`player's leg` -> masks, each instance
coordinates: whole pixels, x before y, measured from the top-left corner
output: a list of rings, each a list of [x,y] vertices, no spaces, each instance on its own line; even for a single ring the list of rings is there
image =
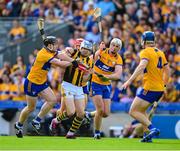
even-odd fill
[[[64,100],[65,110],[63,112],[59,112],[56,117],[57,118],[52,119],[51,123],[49,127],[49,128],[51,131],[55,131],[58,124],[62,122],[60,121],[67,120],[69,118],[71,118],[75,113],[75,108],[73,96],[72,97],[66,98],[64,98]]]
[[[63,120],[65,120],[71,117],[75,114],[74,96],[72,90],[71,85],[68,84],[68,85],[65,84],[67,83],[63,84],[61,88],[61,92],[63,99],[63,108],[64,108],[66,109],[55,117],[57,118],[54,118],[51,122],[50,127],[49,127],[52,132],[55,128],[56,130],[56,125],[62,121]]]
[[[84,118],[85,113],[84,110],[85,109],[84,106],[85,108],[84,102],[85,104],[84,99],[83,95],[78,97],[76,95],[75,100],[74,102],[76,110],[76,114],[75,118],[74,118],[70,129],[66,136],[66,138],[75,138],[74,136],[76,132],[80,127]]]
[[[55,104],[56,102],[57,104],[57,99],[54,93],[50,87],[45,88],[47,89],[42,90],[39,94],[43,99],[45,99],[46,102],[45,102],[41,108],[40,112],[38,114],[35,118],[34,120],[33,118],[32,124],[33,128],[36,130],[37,134],[39,129],[40,129],[40,123],[43,117],[52,109]]]
[[[151,123],[147,117],[146,115],[146,111],[151,104],[149,102],[145,101],[142,99],[138,97],[135,97],[135,98],[131,106],[129,113],[131,116],[143,124],[143,125],[148,127]]]
[[[104,105],[103,100],[101,95],[97,95],[93,96],[93,101],[96,109],[96,113],[94,119],[94,123],[95,133],[94,137],[98,139],[100,138],[100,133],[102,121],[102,119],[104,112]]]
[[[66,108],[64,98],[65,97],[61,97],[61,103],[60,110],[59,108],[56,112],[56,117],[57,117],[63,114],[63,112],[66,112]]]
[[[85,100],[85,108],[86,108],[88,101],[88,97],[90,93],[87,86],[84,86],[83,89]],[[93,118],[94,118],[96,111],[92,111],[92,112],[85,111],[85,117],[89,123],[92,117]]]
[[[137,123],[139,124],[133,125],[133,126],[131,134],[129,137],[130,138],[136,138],[137,137],[138,138],[143,136],[143,125],[141,123]]]
[[[33,97],[26,95],[27,105],[21,112],[20,115],[18,122],[15,123],[15,128],[17,137],[23,137],[23,133],[22,128],[23,130],[23,125],[25,121],[31,112],[33,112],[36,107],[36,105],[37,97]]]
[[[31,83],[28,79],[25,79],[24,84],[24,91],[26,95],[27,105],[21,112],[20,115],[18,122],[15,123],[15,128],[17,137],[22,137],[23,135],[22,136],[22,131],[23,125],[29,114],[34,110],[36,106],[36,102],[38,94],[37,88],[35,84]]]
[[[62,108],[61,114],[59,114],[56,118],[58,122],[62,122],[61,121],[73,116],[75,113],[74,97],[73,93],[69,90],[65,90],[62,86],[62,93],[63,97],[62,95],[63,99],[62,106],[61,110]]]
[[[135,97],[135,98],[131,106],[129,113],[130,115],[139,121],[143,124],[143,126],[147,127],[150,132],[150,134],[149,134],[143,138],[142,142],[149,142],[153,136],[158,135],[160,131],[153,126],[151,122],[147,116],[146,111],[151,104],[150,102],[143,99],[139,97]]]
[[[92,93],[93,97],[92,97],[96,110],[95,116],[94,119],[94,127],[95,131],[94,138],[100,139],[100,131],[101,127],[102,119],[104,113],[104,109],[103,94],[103,86],[99,84],[95,83],[92,83]]]
[[[104,110],[103,117],[105,118],[109,116],[110,112],[110,106],[111,102],[110,98],[111,90],[111,85],[105,85],[107,86],[103,86],[103,94],[102,98],[103,96]]]
[[[104,107],[103,118],[105,118],[109,116],[110,112],[110,108],[111,100],[109,99],[103,99]]]

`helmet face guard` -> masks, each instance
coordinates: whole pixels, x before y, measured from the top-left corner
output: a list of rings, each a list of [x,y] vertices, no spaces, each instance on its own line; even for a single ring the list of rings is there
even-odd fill
[[[84,40],[81,44],[80,47],[80,49],[84,48],[90,51],[92,51],[93,47],[92,43],[88,41]]]

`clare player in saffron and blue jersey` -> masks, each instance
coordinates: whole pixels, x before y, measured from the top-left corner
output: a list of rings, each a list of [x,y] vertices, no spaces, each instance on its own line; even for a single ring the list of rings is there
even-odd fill
[[[23,124],[27,118],[30,113],[35,109],[38,95],[39,95],[47,102],[45,102],[36,118],[31,122],[31,124],[37,133],[39,133],[41,120],[49,111],[54,105],[56,102],[56,97],[49,85],[47,81],[47,75],[49,70],[52,64],[53,65],[58,66],[62,68],[65,68],[73,64],[75,65],[73,66],[78,66],[78,62],[73,59],[69,57],[62,53],[58,53],[57,49],[58,45],[56,37],[50,36],[48,36],[44,41],[44,46],[38,53],[36,58],[26,79],[25,78],[24,87],[24,91],[26,95],[27,105],[21,112],[18,122],[15,123],[15,128],[17,137],[23,137]],[[62,61],[59,59],[63,59],[67,61]]]
[[[165,86],[168,82],[169,76],[169,66],[166,59],[164,54],[162,51],[155,47],[155,36],[154,32],[148,31],[147,31],[143,33],[142,37],[141,44],[144,48],[140,53],[140,62],[138,66],[131,77],[130,76],[129,80],[124,83],[122,87],[123,89],[127,88],[136,77],[144,71],[143,82],[143,88],[141,92],[135,98],[131,106],[129,113],[131,116],[143,124],[143,125],[149,132],[148,136],[145,132],[143,139],[140,141],[142,142],[152,142],[152,137],[157,136],[159,135],[160,131],[159,129],[155,128],[147,116],[146,111],[150,105],[156,101],[156,102],[162,97],[164,90]]]
[[[95,57],[94,74],[93,72],[92,79],[92,89],[93,101],[95,105],[96,109],[96,111],[94,121],[95,132],[94,137],[96,139],[100,139],[100,131],[102,119],[104,116],[104,118],[108,116],[110,112],[110,98],[111,88],[111,84],[110,80],[119,80],[122,72],[122,64],[123,64],[121,56],[118,53],[122,46],[122,43],[120,39],[116,38],[115,38],[110,42],[110,47],[103,50],[100,48],[100,50],[96,52]],[[99,47],[103,46],[105,44],[101,43]]]

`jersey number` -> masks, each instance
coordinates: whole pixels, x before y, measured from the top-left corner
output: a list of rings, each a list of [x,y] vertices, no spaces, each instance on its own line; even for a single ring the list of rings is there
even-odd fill
[[[163,58],[159,57],[157,67],[158,68],[162,69],[162,59]]]

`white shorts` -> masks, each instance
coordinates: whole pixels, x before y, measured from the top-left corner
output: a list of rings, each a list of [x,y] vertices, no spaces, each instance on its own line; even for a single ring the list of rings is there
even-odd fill
[[[78,100],[85,99],[83,91],[83,88],[78,86],[76,86],[68,82],[63,81],[61,87],[61,92],[63,97],[67,98],[71,98],[75,100]]]

